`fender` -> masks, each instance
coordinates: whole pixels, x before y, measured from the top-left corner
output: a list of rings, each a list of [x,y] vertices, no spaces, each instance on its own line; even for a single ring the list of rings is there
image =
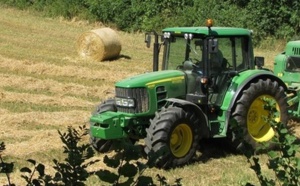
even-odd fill
[[[180,107],[184,109],[185,110],[187,110],[188,106],[189,108],[193,108],[191,109],[196,112],[196,114],[200,120],[200,124],[199,122],[200,127],[201,137],[205,138],[209,137],[209,130],[208,123],[208,119],[206,115],[199,106],[191,102],[185,100],[174,98],[168,98],[170,99],[166,99],[168,105],[172,105]]]
[[[279,86],[281,86],[286,90],[287,90],[287,86],[286,85],[281,79],[274,75],[271,71],[267,70],[260,69],[257,69],[253,70],[248,70],[240,73],[236,76],[233,79],[231,85],[230,85],[224,98],[223,104],[222,104],[221,108],[225,113],[226,111],[225,118],[226,116],[225,128],[227,129],[230,118],[231,112],[232,109],[239,96],[243,93],[243,90],[253,82],[259,79],[270,79],[279,83]]]

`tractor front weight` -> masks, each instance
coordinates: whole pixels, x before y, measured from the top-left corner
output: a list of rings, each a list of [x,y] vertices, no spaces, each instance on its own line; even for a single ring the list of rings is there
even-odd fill
[[[129,118],[116,112],[115,112],[108,111],[103,113],[94,115],[90,118],[91,127],[90,128],[92,136],[103,139],[108,139],[106,140],[113,139],[117,139],[126,138],[127,134],[124,130],[125,127],[128,126],[129,120]]]

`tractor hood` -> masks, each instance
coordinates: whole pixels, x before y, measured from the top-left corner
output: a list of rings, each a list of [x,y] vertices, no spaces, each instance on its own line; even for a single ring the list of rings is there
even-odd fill
[[[185,85],[185,73],[181,71],[175,70],[167,70],[163,71],[158,71],[142,74],[125,79],[120,81],[116,83],[116,87],[131,88],[147,87],[150,88],[155,87],[159,85],[166,84],[177,84]]]

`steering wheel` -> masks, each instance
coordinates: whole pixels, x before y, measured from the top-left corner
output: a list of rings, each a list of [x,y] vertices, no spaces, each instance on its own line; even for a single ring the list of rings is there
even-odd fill
[[[222,67],[227,68],[232,68],[233,67],[226,58],[223,58]]]

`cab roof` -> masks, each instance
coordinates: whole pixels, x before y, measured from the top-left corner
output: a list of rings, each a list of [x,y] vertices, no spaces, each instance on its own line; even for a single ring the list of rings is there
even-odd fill
[[[211,31],[210,34],[216,36],[235,36],[239,35],[244,36],[250,36],[252,33],[252,31],[247,29],[242,28],[226,27],[211,27]],[[207,27],[169,27],[171,28],[167,28],[163,29],[163,32],[169,32],[176,35],[176,34],[180,35],[186,33],[198,34],[203,35],[209,35],[209,28]]]
[[[299,56],[300,54],[300,40],[296,41],[289,41],[286,46],[285,49],[285,51],[286,55],[292,55]]]

